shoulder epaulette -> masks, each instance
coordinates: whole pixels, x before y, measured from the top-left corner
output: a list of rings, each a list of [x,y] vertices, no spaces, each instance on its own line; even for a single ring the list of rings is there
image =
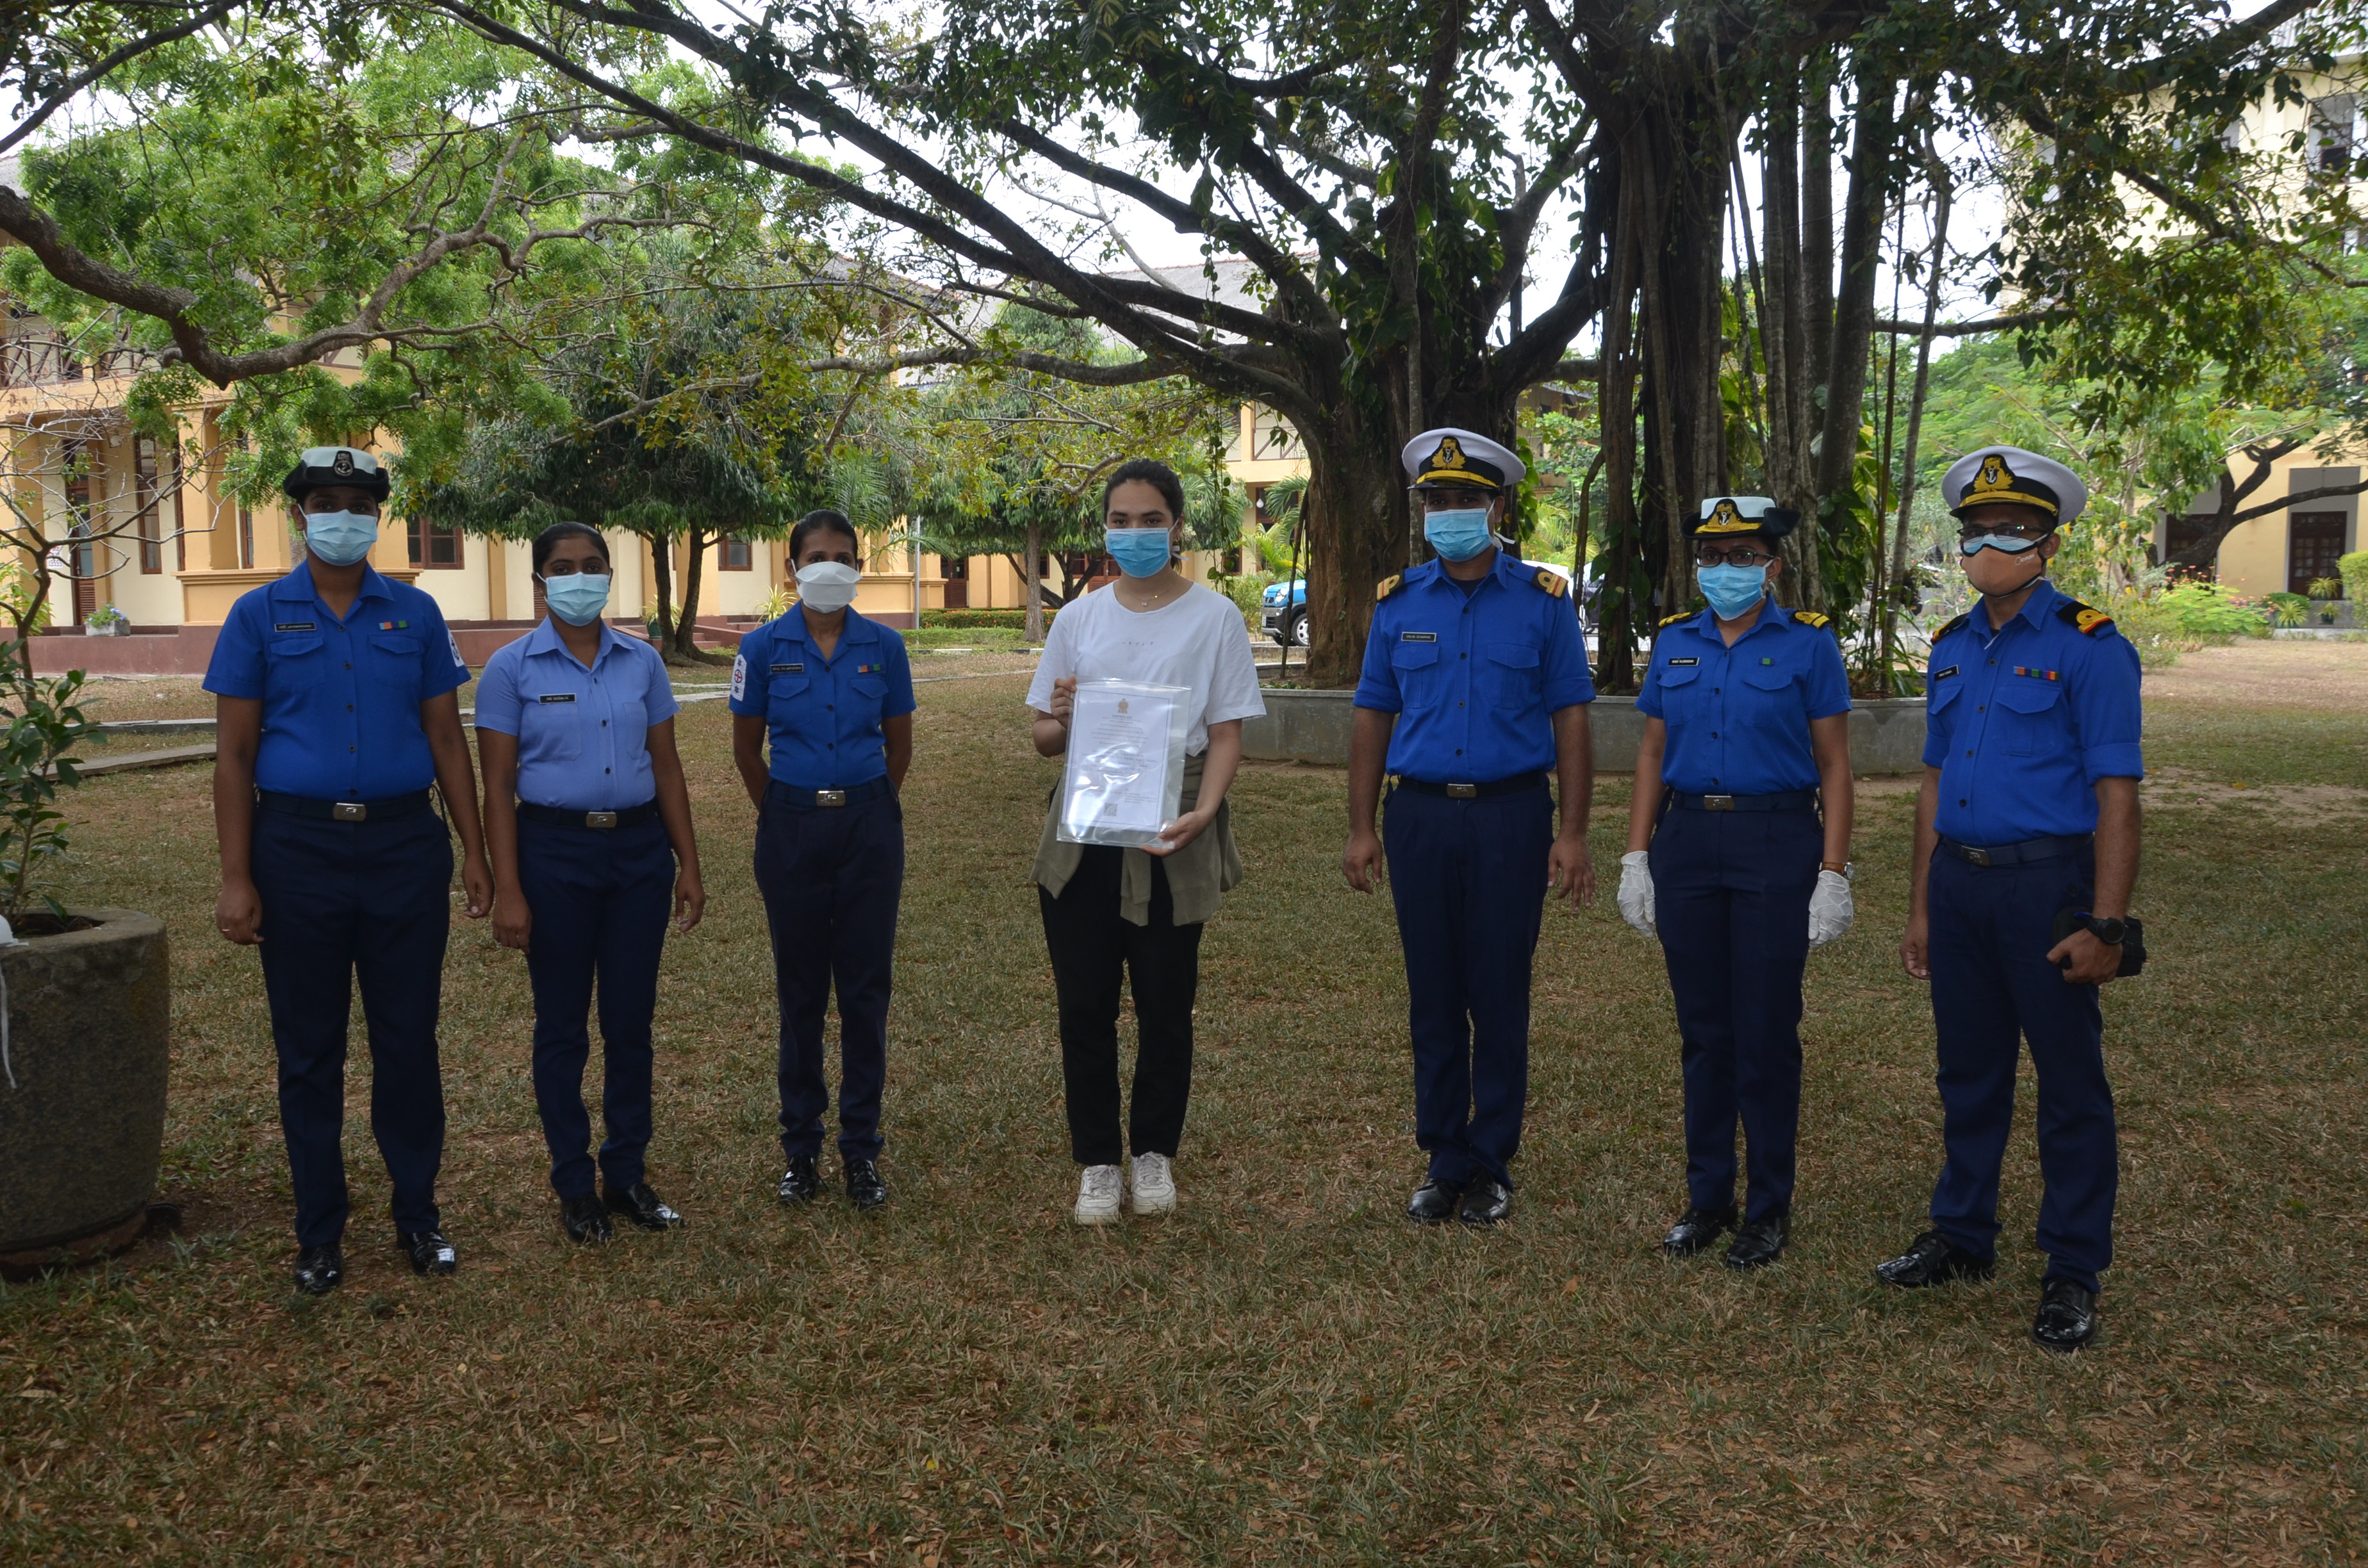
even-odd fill
[[[1536,571],[1532,579],[1536,586],[1555,597],[1564,597],[1568,591],[1568,585],[1565,580],[1553,571],[1541,567]]]
[[[1830,624],[1829,618],[1820,613],[1799,610],[1794,610],[1792,617],[1795,622],[1816,628],[1827,627]]]
[[[1696,612],[1690,611],[1666,618],[1657,623],[1656,630],[1663,629],[1694,619]]]
[[[1935,642],[1964,628],[1970,621],[1970,613],[1959,615],[1945,624],[1935,632],[1932,639]]]
[[[2101,611],[2076,601],[2066,600],[2055,612],[2058,619],[2071,625],[2084,635],[2095,635],[2101,631],[2113,626],[2112,618]]]
[[[1375,591],[1376,602],[1385,599],[1393,593],[1402,586],[1404,582],[1404,574],[1394,574],[1377,585]]]

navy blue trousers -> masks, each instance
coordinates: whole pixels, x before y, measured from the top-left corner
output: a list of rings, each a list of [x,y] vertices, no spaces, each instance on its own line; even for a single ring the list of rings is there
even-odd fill
[[[2111,1263],[2112,1214],[2118,1187],[2117,1127],[2101,1051],[2102,1022],[2098,986],[2070,984],[2046,958],[2058,909],[2091,907],[2094,871],[2091,853],[2015,866],[1975,867],[1942,851],[1931,862],[1929,896],[1931,989],[1938,1040],[1938,1087],[1943,1105],[1946,1159],[1930,1206],[1933,1225],[1957,1245],[1983,1258],[1994,1256],[2001,1165],[2011,1121],[2021,1040],[2028,1040],[2037,1081],[2036,1131],[2044,1189],[2034,1239],[2051,1261],[2046,1275],[2098,1290],[2098,1274]]]
[[[1461,801],[1401,788],[1389,794],[1383,835],[1408,980],[1417,1105],[1417,1139],[1434,1178],[1460,1185],[1483,1173],[1510,1186],[1509,1167],[1520,1143],[1526,1096],[1531,965],[1541,926],[1554,820],[1553,796],[1543,786],[1519,793]]]
[[[342,1152],[345,1066],[353,985],[359,980],[372,1064],[370,1126],[392,1183],[391,1217],[400,1232],[435,1229],[441,1223],[434,1195],[446,1128],[436,1028],[449,925],[452,854],[445,824],[432,812],[385,822],[342,823],[299,817],[257,807],[249,864],[262,905],[260,954],[279,1061],[279,1098],[297,1210],[296,1232],[300,1246],[339,1244],[350,1210]]]
[[[839,1151],[845,1160],[876,1159],[883,1144],[879,1131],[895,930],[905,861],[902,808],[893,792],[837,808],[802,807],[769,790],[759,818],[754,873],[768,909],[780,1010],[779,1078],[782,1147],[790,1159],[818,1154],[829,1097],[824,1076],[825,1012],[835,986],[840,1020]]]
[[[581,1085],[590,1050],[588,1020],[597,982],[603,1054],[603,1115],[606,1136],[599,1152],[598,1172],[612,1190],[623,1190],[644,1179],[644,1153],[652,1136],[652,1028],[659,966],[671,910],[676,864],[664,824],[654,815],[630,827],[609,830],[520,819],[518,824],[519,884],[533,915],[527,962],[535,1006],[531,1074],[551,1160],[551,1183],[562,1199],[590,1195],[595,1189],[595,1164],[586,1153],[591,1130]]]
[[[1747,1221],[1788,1213],[1793,1194],[1803,1059],[1799,1035],[1807,942],[1807,910],[1822,856],[1823,828],[1814,809],[1764,812],[1719,812],[1675,808],[1666,814],[1650,846],[1657,922],[1680,1032],[1689,1203],[1701,1210],[1722,1210],[1735,1204],[1738,1122],[1747,1144]]]

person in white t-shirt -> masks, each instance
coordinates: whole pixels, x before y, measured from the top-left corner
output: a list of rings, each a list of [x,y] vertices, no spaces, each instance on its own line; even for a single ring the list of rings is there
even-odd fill
[[[1159,842],[1146,849],[1062,843],[1056,835],[1057,789],[1033,869],[1056,987],[1072,1155],[1083,1169],[1074,1218],[1082,1225],[1116,1221],[1126,1186],[1121,1162],[1131,1146],[1133,1205],[1138,1214],[1168,1212],[1177,1201],[1171,1165],[1178,1150],[1190,1092],[1201,926],[1244,875],[1224,799],[1241,756],[1243,720],[1265,713],[1244,619],[1234,601],[1184,577],[1173,564],[1185,513],[1180,482],[1164,463],[1135,459],[1111,472],[1103,495],[1107,548],[1123,575],[1058,611],[1028,696],[1040,755],[1064,756],[1077,682],[1120,679],[1190,689],[1183,813],[1163,826]],[[1117,1029],[1122,978],[1131,981],[1140,1038],[1130,1113],[1121,1140]]]

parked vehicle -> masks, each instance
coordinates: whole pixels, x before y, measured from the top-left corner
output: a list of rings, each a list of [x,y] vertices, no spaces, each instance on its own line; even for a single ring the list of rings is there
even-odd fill
[[[1279,582],[1269,585],[1263,592],[1261,623],[1263,630],[1279,642],[1287,642],[1303,649],[1309,645],[1306,608],[1306,583],[1304,577],[1288,585]]]

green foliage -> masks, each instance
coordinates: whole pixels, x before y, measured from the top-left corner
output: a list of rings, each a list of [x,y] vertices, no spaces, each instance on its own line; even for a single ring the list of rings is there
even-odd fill
[[[2343,585],[2338,577],[2319,577],[2311,580],[2307,585],[2309,599],[2321,601],[2331,600],[2341,596]]]
[[[941,628],[1024,630],[1026,611],[1019,609],[923,609],[920,622],[924,629]],[[1048,625],[1058,610],[1049,607],[1043,614]]]
[[[2345,553],[2338,559],[2338,570],[2344,585],[2345,597],[2353,603],[2355,615],[2368,614],[2368,550]]]
[[[0,714],[8,724],[0,745],[0,915],[14,925],[37,904],[60,920],[66,913],[47,884],[49,877],[69,847],[64,813],[58,807],[59,790],[79,785],[79,760],[71,754],[95,729],[77,702],[85,677],[80,670],[50,679],[29,674],[29,650],[19,641],[0,648]]]
[[[2310,608],[2309,600],[2304,596],[2280,590],[2265,596],[2265,601],[2270,608],[2275,626],[2286,628],[2299,627],[2306,621]]]
[[[2182,634],[2198,637],[2262,637],[2268,634],[2268,623],[2259,606],[2228,594],[2214,583],[2187,583],[2163,592],[2151,602]]]

